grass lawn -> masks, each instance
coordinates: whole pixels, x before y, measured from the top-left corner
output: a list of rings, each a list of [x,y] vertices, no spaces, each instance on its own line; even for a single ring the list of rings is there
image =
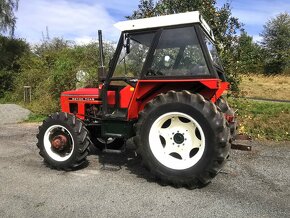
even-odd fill
[[[239,98],[230,98],[229,101],[233,108],[237,109],[237,113],[239,122],[239,132],[248,134],[254,138],[270,139],[277,140],[286,140],[290,141],[290,103],[285,103],[271,102],[247,100]],[[241,92],[241,96],[246,97],[280,100],[290,100],[290,75],[283,75],[269,76],[250,74],[252,75],[243,75],[240,86]]]
[[[281,141],[285,140],[290,141],[290,103],[267,102],[259,101],[249,100],[238,98],[228,98],[229,102],[231,106],[237,111],[237,116],[239,124],[239,132],[247,134],[254,138],[263,139],[269,139],[274,140]]]

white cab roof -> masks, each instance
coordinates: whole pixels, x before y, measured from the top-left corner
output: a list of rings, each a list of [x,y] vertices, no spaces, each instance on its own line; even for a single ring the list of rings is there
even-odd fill
[[[209,35],[213,38],[213,35],[211,29],[207,23],[204,20],[201,15],[199,11],[192,11],[194,12],[189,12],[176,14],[160,16],[147,18],[133,20],[129,20],[116,23],[114,26],[120,30],[123,31],[137,30],[169,26],[187,24],[196,23],[200,23],[201,25],[208,34]]]

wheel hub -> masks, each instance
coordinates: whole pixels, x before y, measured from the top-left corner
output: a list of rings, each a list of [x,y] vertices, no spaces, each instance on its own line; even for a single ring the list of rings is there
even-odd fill
[[[176,133],[173,138],[175,143],[180,144],[184,142],[184,138],[183,134],[179,133]]]
[[[56,149],[61,150],[64,148],[67,143],[67,138],[63,135],[59,134],[61,135],[58,135],[54,137],[53,138],[51,142],[52,147]]]
[[[181,170],[187,169],[195,165],[201,158],[204,152],[205,146],[205,138],[203,130],[197,121],[192,117],[187,114],[179,112],[169,112],[162,115],[157,119],[154,122],[151,127],[149,134],[149,145],[152,152],[156,159],[165,166],[172,169]]]

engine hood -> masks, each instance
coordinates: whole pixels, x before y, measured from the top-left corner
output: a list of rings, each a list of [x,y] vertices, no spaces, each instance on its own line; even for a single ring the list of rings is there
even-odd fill
[[[78,96],[87,97],[92,97],[98,99],[100,99],[100,90],[97,88],[81,88],[79,89],[73,90],[62,92],[61,96],[69,96],[74,97]]]

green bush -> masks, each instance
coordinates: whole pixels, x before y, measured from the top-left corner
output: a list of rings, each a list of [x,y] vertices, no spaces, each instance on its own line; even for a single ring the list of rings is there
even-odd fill
[[[97,86],[98,54],[98,45],[95,43],[91,43],[87,45],[76,45],[72,42],[61,39],[54,39],[50,41],[47,41],[32,49],[32,52],[21,58],[20,63],[20,72],[15,81],[15,88],[9,100],[21,102],[23,98],[23,86],[31,86],[32,92],[32,102],[27,107],[37,114],[49,114],[60,110],[60,106],[59,101],[61,92],[74,89],[81,86]],[[106,44],[105,56],[112,56],[113,47],[109,44]],[[78,81],[76,76],[78,72],[85,73],[84,81]]]
[[[9,91],[13,90],[14,80],[18,75],[19,73],[20,68],[19,59],[23,56],[28,52],[29,52],[29,46],[24,40],[20,39],[16,39],[8,37],[2,36],[0,34],[0,85],[1,83],[0,90],[0,98],[3,98],[5,93]]]

